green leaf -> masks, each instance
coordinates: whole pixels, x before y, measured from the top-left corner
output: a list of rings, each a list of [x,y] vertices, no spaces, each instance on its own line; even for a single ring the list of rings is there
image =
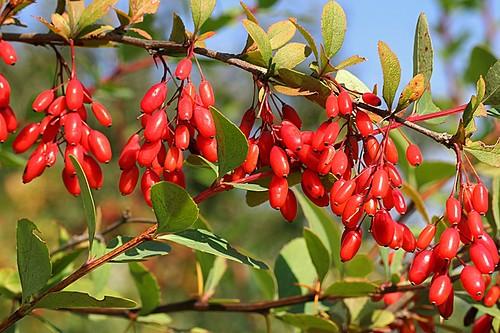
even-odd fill
[[[86,293],[74,291],[61,291],[55,292],[49,294],[36,304],[37,308],[55,309],[86,308],[133,308],[137,306],[135,302],[131,300],[123,298],[111,296],[106,296],[102,299],[95,298]]]
[[[219,111],[212,106],[211,111],[214,119],[217,132],[216,131],[219,176],[222,176],[241,165],[245,161],[248,150],[248,143],[245,136],[238,127],[234,124]]]
[[[500,318],[500,310],[499,308],[494,306],[492,307],[487,307],[481,304],[476,303],[472,303],[471,305],[476,308],[480,311],[484,313],[488,314],[496,318]]]
[[[129,265],[129,270],[131,275],[133,279],[141,300],[141,309],[139,312],[140,315],[144,315],[149,313],[157,307],[160,302],[160,295],[161,297],[160,289],[158,283],[156,279],[150,271],[143,265],[139,263],[131,262]]]
[[[331,296],[344,297],[356,297],[367,296],[376,291],[377,289],[377,285],[373,283],[369,282],[355,281],[342,281],[340,282],[336,282],[329,286],[325,292],[325,295]]]
[[[433,69],[433,48],[428,24],[427,19],[425,13],[421,13],[418,18],[415,33],[414,39],[413,58],[413,77],[420,73],[424,75],[425,79],[425,87],[429,86],[429,82],[431,78]]]
[[[285,21],[280,21],[273,24],[268,28],[267,34],[273,50],[281,48],[283,46],[291,40],[295,34],[296,28],[294,24],[288,20],[283,20]]]
[[[102,17],[107,14],[110,8],[116,4],[119,0],[95,0],[85,8],[78,20],[76,31],[74,31],[74,35],[76,35],[88,26],[94,23]]]
[[[230,245],[226,240],[219,237],[206,230],[198,229],[189,229],[174,234],[170,234],[159,236],[158,239],[174,242],[199,251],[212,254],[218,256],[254,267],[254,268],[267,269],[267,265],[260,261],[254,259],[242,254]]]
[[[216,0],[190,0],[190,5],[195,29],[194,33],[196,34],[200,29],[205,22],[211,15],[214,9],[216,4]]]
[[[344,271],[347,276],[356,277],[364,277],[371,273],[374,269],[373,260],[366,255],[362,254],[358,254],[351,260],[344,263]]]
[[[281,250],[280,253],[275,262],[274,271],[278,285],[278,294],[280,298],[299,295],[307,292],[307,289],[299,286],[298,283],[305,285],[313,285],[317,276],[315,272],[315,268],[308,254],[307,246],[304,238],[295,238],[284,246]],[[294,307],[298,311],[303,310],[304,304]]]
[[[339,327],[332,321],[316,316],[305,314],[296,314],[287,313],[283,314],[277,315],[277,318],[286,323],[302,330],[305,332],[311,332],[323,333],[330,332],[335,333],[340,331]]]
[[[425,161],[424,163],[415,169],[415,174],[418,186],[419,192],[424,185],[428,185],[441,180],[452,177],[456,171],[455,165],[447,162],[437,161]]]
[[[114,258],[111,262],[119,263],[121,262],[125,262],[142,261],[152,257],[164,255],[168,254],[171,250],[171,247],[169,245],[162,242],[156,241],[146,241],[138,245],[133,248],[128,250]],[[106,252],[110,252],[126,243],[134,237],[122,236],[118,236],[109,241],[107,245]]]
[[[387,326],[393,322],[396,318],[394,314],[390,311],[386,310],[376,310],[372,313],[371,318],[372,322],[370,326],[372,328],[383,328]]]
[[[301,43],[289,43],[278,50],[275,55],[273,59],[273,63],[275,64],[277,69],[281,68],[285,68],[292,69],[301,63],[309,56],[311,52],[310,48],[306,45]]]
[[[494,65],[490,67],[485,77],[486,87],[486,92],[485,97],[483,101],[484,104],[493,105],[500,105],[500,60],[497,60]]]
[[[269,189],[258,184],[250,183],[240,183],[228,182],[230,183],[225,183],[225,184],[233,186],[235,188],[244,190],[248,191],[259,192],[265,192]]]
[[[276,292],[276,283],[273,273],[268,270],[256,269],[251,270],[254,279],[262,292],[262,293],[266,299],[274,299]]]
[[[181,17],[179,16],[174,12],[173,14],[173,18],[172,29],[170,35],[169,40],[172,41],[176,42],[180,44],[184,44],[186,40],[186,29]]]
[[[319,238],[326,247],[331,257],[331,261],[337,269],[341,267],[340,254],[340,246],[341,232],[337,223],[333,221],[330,215],[323,209],[315,205],[307,198],[298,191],[294,191],[295,194],[310,228]]]
[[[72,162],[75,168],[79,182],[81,191],[81,195],[82,201],[87,223],[88,228],[89,248],[89,252],[92,253],[92,247],[96,229],[96,213],[94,200],[90,189],[89,184],[83,169],[74,155],[70,155],[71,162]]]
[[[420,99],[415,102],[413,108],[415,114],[419,114],[420,115],[433,113],[441,111],[440,110],[440,108],[434,104],[430,91],[426,90],[423,94]],[[438,123],[443,122],[443,118],[434,118],[436,119],[432,119],[426,120],[427,123],[434,124]]]
[[[319,56],[318,49],[315,42],[314,38],[310,33],[310,32],[306,30],[303,26],[298,23],[296,18],[290,18],[289,20],[294,24],[297,29],[301,34],[307,42],[315,57],[316,61],[319,61]]]
[[[321,21],[321,30],[324,43],[324,48],[327,58],[330,58],[336,54],[340,49],[343,43],[347,25],[345,12],[339,4],[335,1],[329,0],[323,9]]]
[[[342,61],[333,67],[336,71],[355,65],[363,62],[367,59],[358,55],[353,55]]]
[[[383,73],[383,96],[388,108],[391,109],[400,81],[401,77],[401,69],[399,61],[395,53],[390,49],[388,45],[381,41],[378,41],[378,51]]]
[[[491,66],[493,66],[497,60],[497,59],[490,51],[486,46],[479,45],[474,47],[471,52],[467,69],[465,70],[464,77],[465,81],[472,84],[478,80],[481,75],[483,76],[487,73]]]
[[[432,222],[431,221],[425,205],[425,203],[419,191],[418,191],[413,187],[409,184],[405,182],[402,187],[402,192],[411,199],[414,203],[417,210],[425,220],[427,224]]]
[[[198,207],[190,195],[181,187],[173,183],[163,181],[152,186],[151,191],[151,196],[153,207],[158,223],[157,233],[175,232],[187,229],[197,220],[199,212]]]
[[[243,25],[252,39],[253,39],[257,46],[259,50],[263,60],[265,64],[268,64],[272,56],[272,48],[271,43],[269,37],[265,31],[257,24],[245,18],[242,22]]]
[[[51,275],[51,265],[48,248],[46,244],[37,234],[39,231],[34,223],[26,219],[20,219],[17,224],[17,263],[22,289],[22,298],[23,302],[28,301],[31,296],[42,289],[48,281]]]
[[[227,269],[227,263],[225,258],[220,257],[216,257],[211,268],[208,273],[204,287],[204,294],[209,297],[213,295],[223,276]]]
[[[371,91],[362,81],[349,71],[341,69],[337,73],[335,78],[337,82],[343,85],[348,89],[356,91],[360,93],[368,92],[372,92]]]
[[[328,272],[330,265],[330,254],[329,252],[321,240],[314,232],[307,228],[304,228],[303,234],[307,247],[309,255],[318,275],[320,281],[324,281],[323,280]]]
[[[463,147],[465,151],[471,154],[480,161],[487,164],[500,169],[500,145],[498,140],[494,145],[487,145],[480,141],[472,141],[467,143],[467,145]]]
[[[189,166],[202,168],[209,169],[213,172],[213,175],[216,179],[218,176],[218,166],[215,164],[209,161],[201,155],[198,155],[190,154],[186,160],[186,163],[190,165]]]

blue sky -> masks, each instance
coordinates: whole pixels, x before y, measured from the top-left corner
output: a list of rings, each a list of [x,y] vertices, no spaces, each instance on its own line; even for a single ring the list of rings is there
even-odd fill
[[[431,26],[435,25],[440,14],[436,1],[358,0],[338,0],[347,14],[348,27],[344,47],[332,63],[338,62],[351,55],[358,54],[369,59],[366,63],[354,67],[350,69],[370,86],[376,83],[381,84],[382,77],[377,52],[377,40],[383,40],[395,51],[399,58],[403,69],[402,84],[406,83],[412,76],[412,57],[414,29],[419,13],[425,12]],[[281,0],[271,10],[257,15],[265,27],[276,21],[292,16],[302,18],[301,23],[309,29],[319,42],[320,38],[320,19],[322,7],[327,0]],[[484,33],[482,19],[478,13],[458,12],[453,17],[452,31],[457,32],[467,30],[472,34],[456,62],[459,69],[466,65],[471,48],[483,40]],[[207,42],[209,48],[227,52],[238,53],[243,47],[246,33],[239,22],[225,28]],[[165,18],[156,23],[167,32],[170,28],[170,15],[164,12],[173,8],[182,14],[189,28],[190,19],[187,9],[188,0],[176,1],[163,0],[160,9]],[[431,82],[434,95],[446,95],[447,87],[443,64],[440,58],[435,55],[434,74]],[[38,2],[23,14],[23,21],[35,30],[44,31],[44,27],[31,16],[39,14],[39,9],[53,9],[53,5],[42,5]],[[239,0],[218,0],[215,12],[215,16],[231,8],[239,8]],[[498,23],[500,19],[500,1],[491,0],[493,7],[493,15]],[[500,33],[493,46],[494,54],[500,56]],[[435,35],[433,40],[436,53],[441,47],[440,41]],[[128,1],[119,1],[119,7],[125,9]],[[244,1],[251,5],[252,1]]]

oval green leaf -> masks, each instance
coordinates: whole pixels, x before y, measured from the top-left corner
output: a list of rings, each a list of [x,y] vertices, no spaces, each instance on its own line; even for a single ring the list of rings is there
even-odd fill
[[[391,109],[400,81],[401,77],[401,69],[399,61],[395,53],[390,49],[388,45],[381,41],[378,41],[378,51],[383,73],[383,96],[388,108]]]
[[[205,22],[211,15],[214,9],[216,4],[216,0],[191,0],[190,5],[195,29],[195,33],[197,33]]]
[[[273,62],[277,69],[282,68],[292,69],[304,61],[311,53],[311,49],[307,45],[300,43],[289,43],[278,50],[273,58]]]
[[[150,271],[142,264],[133,262],[134,263],[129,263],[129,270],[131,275],[133,279],[141,300],[141,308],[139,314],[143,315],[149,313],[157,307],[160,302],[160,289],[158,283],[156,279]]]
[[[324,50],[327,57],[330,58],[336,54],[340,49],[343,43],[345,35],[347,23],[345,13],[341,6],[335,1],[328,1],[323,9],[321,21],[321,28],[324,45]]]
[[[36,308],[54,309],[89,308],[133,308],[137,306],[135,302],[131,300],[123,298],[111,296],[106,296],[102,299],[95,298],[84,292],[70,291],[61,291],[55,292],[49,294],[36,304]]]
[[[246,30],[257,46],[259,50],[263,60],[265,64],[268,64],[272,56],[272,48],[271,43],[269,37],[265,31],[257,24],[247,19],[243,19],[242,23]]]

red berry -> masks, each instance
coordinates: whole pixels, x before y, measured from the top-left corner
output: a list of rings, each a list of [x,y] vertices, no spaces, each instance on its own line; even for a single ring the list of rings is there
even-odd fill
[[[387,161],[393,164],[397,164],[398,160],[398,153],[397,148],[393,141],[390,137],[386,137],[385,147],[384,154],[385,152],[385,157]]]
[[[497,303],[500,296],[500,288],[498,285],[494,285],[489,289],[484,298],[483,303],[485,306],[490,307],[494,306]]]
[[[25,126],[19,133],[13,142],[12,146],[15,153],[19,154],[24,152],[28,150],[35,142],[37,140],[40,133],[40,127],[38,123],[32,123]]]
[[[377,160],[380,148],[380,144],[379,143],[375,137],[370,135],[366,139],[364,144],[365,146],[365,155],[367,155],[372,162],[376,161]]]
[[[446,203],[446,214],[448,221],[452,224],[457,224],[460,222],[461,216],[461,205],[459,200],[455,198],[450,196],[447,200]]]
[[[10,133],[14,132],[17,128],[18,124],[17,119],[11,107],[9,106],[0,110],[0,115],[4,118],[6,125],[7,131]]]
[[[78,79],[74,78],[69,80],[66,91],[66,105],[69,110],[75,111],[79,109],[83,105],[84,93],[83,88],[81,83]]]
[[[320,175],[325,175],[329,173],[331,169],[331,165],[335,154],[335,150],[333,146],[327,146],[322,152],[320,156],[318,161],[317,170]]]
[[[486,333],[491,331],[492,329],[493,317],[487,314],[484,314],[475,321],[472,328],[471,333]]]
[[[120,176],[119,185],[119,189],[122,195],[127,195],[133,192],[137,184],[138,179],[139,175],[139,170],[138,168],[135,164],[133,167],[122,171]]]
[[[44,171],[46,167],[46,163],[45,152],[38,148],[30,157],[27,162],[23,175],[22,179],[24,184],[31,182],[35,178],[41,175]]]
[[[331,165],[331,172],[335,175],[339,176],[343,174],[347,171],[348,165],[348,158],[346,154],[343,150],[338,150],[335,154],[332,160]]]
[[[182,154],[180,150],[176,147],[172,146],[167,151],[164,163],[164,170],[168,172],[172,172],[179,168],[177,166],[179,158],[179,155]]]
[[[480,271],[475,267],[471,265],[466,265],[463,269],[460,275],[460,279],[462,284],[464,288],[474,300],[478,301],[482,299],[485,289],[485,284]]]
[[[402,248],[407,252],[414,252],[416,248],[416,240],[413,234],[409,228],[405,225],[401,224],[403,227],[403,239]]]
[[[314,151],[322,151],[325,147],[325,141],[324,139],[326,130],[330,123],[328,121],[324,121],[318,128],[314,133],[313,138],[312,136],[312,141],[311,145]]]
[[[482,222],[482,219],[480,214],[473,210],[467,214],[467,224],[469,228],[471,235],[474,239],[482,237],[484,230]]]
[[[280,131],[280,135],[282,139],[285,146],[292,151],[297,152],[302,148],[302,139],[300,131],[293,123],[287,121],[283,121]]]
[[[112,118],[110,113],[109,112],[101,103],[93,101],[91,105],[91,109],[93,113],[97,120],[102,126],[109,127],[112,125]]]
[[[256,169],[258,161],[259,155],[259,146],[255,143],[249,143],[249,145],[246,159],[242,165],[243,169],[244,169],[245,173],[251,173]]]
[[[340,257],[342,262],[348,261],[352,259],[358,251],[361,245],[362,240],[361,229],[355,230],[346,230],[342,236],[342,239],[340,251]]]
[[[373,132],[373,125],[371,120],[367,113],[364,112],[360,110],[358,110],[356,116],[355,123],[356,121],[356,126],[359,132],[363,137],[367,137],[369,135]]]
[[[356,188],[356,184],[354,180],[348,180],[338,189],[333,200],[334,205],[339,205],[345,202],[353,195]]]
[[[7,65],[14,65],[17,61],[17,55],[15,50],[13,46],[9,43],[5,41],[1,40],[0,41],[0,56]]]
[[[424,250],[415,255],[415,256],[409,270],[408,275],[408,279],[412,284],[417,285],[421,284],[423,282],[428,278],[432,271],[433,264],[433,260],[434,256],[431,250]]]
[[[406,153],[406,157],[410,165],[414,166],[418,166],[422,163],[423,159],[421,152],[418,146],[414,144],[410,144],[407,148]]]
[[[452,286],[451,281],[448,275],[444,274],[437,277],[432,281],[431,286],[429,290],[429,300],[432,304],[437,305],[441,305],[445,302],[452,291]]]
[[[323,197],[325,194],[325,189],[318,175],[313,171],[309,169],[305,169],[302,175],[301,181],[301,185],[304,191],[312,197],[317,198]]]
[[[204,157],[211,162],[215,163],[218,159],[217,146],[217,142],[215,138],[206,138],[203,136],[198,136],[197,139],[196,144],[202,156]]]
[[[428,224],[421,232],[417,240],[417,248],[422,250],[427,248],[433,239],[436,233],[436,226],[433,224]]]
[[[104,180],[102,171],[99,165],[94,158],[86,154],[83,159],[82,167],[87,177],[89,184],[90,188],[95,189],[100,189],[103,185]]]
[[[365,92],[367,93],[363,93],[362,98],[363,102],[364,102],[367,104],[374,106],[380,106],[381,104],[381,99],[376,95],[370,92]]]
[[[334,144],[338,136],[340,128],[337,122],[330,122],[326,128],[324,134],[323,143],[325,147]]]
[[[175,74],[176,78],[180,80],[184,80],[188,78],[190,76],[192,68],[192,62],[190,58],[186,57],[179,61],[176,68]]]
[[[82,132],[82,121],[78,113],[74,112],[70,112],[64,116],[64,136],[68,144],[74,145],[79,144],[81,138]]]
[[[445,319],[447,319],[452,315],[453,311],[454,301],[454,297],[453,288],[452,290],[447,298],[443,304],[437,306],[440,316],[444,318]]]
[[[394,237],[395,231],[395,227],[396,229],[395,223],[390,215],[387,211],[383,210],[378,210],[372,220],[370,229],[373,237],[378,244],[382,246],[388,246],[392,241]]]
[[[292,123],[299,129],[302,127],[302,121],[296,110],[294,108],[287,104],[283,104],[282,109],[283,119]]]
[[[193,119],[194,117],[194,124],[199,133],[203,136],[207,138],[211,138],[215,137],[216,133],[216,129],[214,120],[212,114],[209,109],[200,106],[196,106],[194,109]]]
[[[166,99],[167,95],[167,86],[165,82],[159,82],[152,86],[145,94],[141,101],[141,108],[143,112],[148,114],[151,113],[157,109],[160,108]]]
[[[167,175],[164,175],[164,179],[169,182],[174,183],[183,188],[187,187],[186,186],[185,176],[182,170],[176,170],[176,171],[168,173]]]
[[[75,196],[79,195],[81,191],[79,183],[79,181],[76,175],[70,172],[64,168],[62,172],[62,176],[63,182],[66,188],[69,193]]]
[[[53,101],[55,97],[53,89],[49,89],[49,90],[42,91],[35,99],[32,104],[32,109],[37,112],[41,112],[46,110],[52,102]]]
[[[290,171],[289,163],[288,161],[288,157],[285,151],[281,148],[277,146],[273,146],[270,153],[270,162],[271,168],[276,176],[287,177]]]
[[[199,93],[202,103],[205,108],[209,108],[215,104],[215,98],[211,84],[206,80],[202,80],[199,86]]]
[[[179,99],[177,109],[178,119],[181,120],[187,121],[191,119],[193,114],[194,104],[193,106],[193,101],[191,97],[183,94]]]
[[[483,233],[482,235],[474,240],[475,243],[482,244],[489,252],[495,266],[499,263],[499,258],[498,249],[493,239],[487,233]]]
[[[60,96],[56,98],[55,98],[49,106],[47,112],[52,115],[55,116],[59,116],[66,108],[66,100],[65,96]]]
[[[246,111],[245,112],[243,116],[239,127],[240,129],[247,138],[249,137],[252,129],[254,125],[256,117],[254,108],[251,108]],[[283,109],[285,108],[284,106]]]
[[[469,250],[470,257],[472,261],[476,267],[481,273],[485,274],[489,274],[493,272],[495,267],[495,263],[493,258],[491,254],[487,248],[482,244],[476,241],[472,243],[472,244]]]
[[[332,92],[327,98],[325,106],[325,110],[328,118],[332,118],[336,117],[339,113],[339,105],[337,96]]]
[[[363,210],[364,196],[357,194],[359,195],[354,195],[349,198],[345,203],[345,207],[342,212],[342,222],[346,228],[352,229],[356,227],[363,215]]]
[[[163,110],[154,111],[148,119],[146,125],[144,129],[144,137],[147,141],[152,142],[160,140],[162,138],[163,134],[167,127],[168,123],[166,112]]]
[[[383,169],[378,169],[374,174],[372,180],[371,195],[376,198],[384,198],[387,194],[389,190],[390,186],[387,172]]]
[[[285,205],[287,194],[288,196],[288,183],[286,179],[280,176],[273,175],[273,176],[269,185],[269,198],[271,207],[275,209],[279,209]]]
[[[10,97],[11,89],[9,84],[6,78],[1,74],[0,75],[0,108],[3,108],[9,106],[10,102]]]
[[[351,114],[353,107],[352,100],[348,92],[344,90],[343,90],[339,93],[338,98],[338,103],[340,114],[345,115]]]
[[[368,216],[374,216],[376,212],[377,208],[377,204],[376,200],[372,198],[365,202],[363,209]]]
[[[449,227],[441,235],[439,245],[435,248],[436,253],[440,258],[448,261],[455,257],[458,251],[460,244],[460,236],[457,228]]]
[[[185,125],[180,125],[176,128],[175,133],[175,144],[179,149],[184,150],[188,148],[190,141],[190,133],[188,127]]]
[[[479,214],[484,215],[488,210],[488,190],[484,184],[483,183],[479,183],[474,186],[474,187],[472,195],[472,205],[475,211],[476,210]]]
[[[8,131],[6,122],[4,117],[0,113],[0,143],[2,143],[6,141],[8,137]]]
[[[396,211],[401,214],[405,214],[407,209],[407,207],[405,199],[402,193],[399,189],[395,188],[391,191],[392,198]]]
[[[74,156],[81,166],[82,165],[83,165],[84,154],[83,147],[80,145],[66,145],[64,156],[65,168],[67,172],[72,174],[76,174],[76,169],[74,165],[72,160],[70,159],[70,155]]]
[[[283,217],[284,218],[289,222],[294,222],[292,221],[296,218],[297,212],[297,200],[295,195],[293,191],[289,189],[286,198],[284,205],[280,208],[280,211]]]
[[[90,150],[99,162],[103,163],[107,163],[111,160],[112,154],[111,147],[109,142],[106,136],[102,133],[93,129],[89,138],[89,144]]]
[[[131,168],[134,166],[137,159],[138,153],[140,149],[140,139],[139,134],[133,134],[129,139],[123,148],[118,161],[121,170],[126,170]]]
[[[141,179],[141,190],[143,194],[143,196],[146,202],[149,206],[152,206],[151,195],[151,187],[156,183],[160,181],[159,177],[155,172],[148,168],[144,173]]]

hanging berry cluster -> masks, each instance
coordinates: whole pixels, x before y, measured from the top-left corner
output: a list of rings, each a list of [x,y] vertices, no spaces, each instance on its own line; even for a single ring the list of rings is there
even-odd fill
[[[10,100],[11,90],[8,80],[0,73],[0,144],[6,141],[9,133],[13,133],[17,128],[17,119],[10,105]],[[0,39],[0,58],[8,65],[14,65],[17,61],[17,56],[15,50],[10,43]]]
[[[80,195],[80,188],[75,167],[70,159],[70,155],[74,156],[83,168],[91,188],[98,189],[103,185],[103,175],[99,163],[108,163],[111,159],[112,153],[109,141],[103,133],[91,128],[87,122],[87,104],[98,121],[102,126],[111,126],[112,122],[111,116],[104,106],[93,99],[89,92],[77,77],[75,62],[75,50],[71,41],[72,66],[70,70],[58,52],[57,54],[59,61],[59,84],[50,89],[41,92],[35,99],[31,108],[38,113],[43,113],[44,117],[38,122],[27,124],[19,133],[13,143],[13,151],[19,154],[25,152],[36,144],[35,148],[28,159],[23,175],[23,182],[27,183],[42,174],[47,167],[52,167],[56,163],[58,152],[62,153],[64,157],[64,167],[62,173],[62,178],[68,192],[74,195]],[[67,81],[63,80],[65,69],[69,77]]]
[[[210,109],[216,102],[211,84],[206,80],[200,68],[201,81],[197,90],[191,79],[193,53],[190,47],[187,57],[178,62],[175,72],[175,78],[179,80],[180,84],[171,98],[167,100],[168,90],[167,86],[168,82],[167,78],[168,68],[165,62],[160,58],[164,67],[164,74],[162,80],[151,87],[145,94],[141,101],[141,113],[140,118],[142,129],[131,136],[122,151],[119,160],[119,166],[122,171],[119,182],[119,189],[124,196],[133,192],[139,180],[139,167],[145,168],[140,182],[142,193],[147,203],[151,205],[150,188],[161,179],[172,182],[185,188],[185,177],[182,168],[184,160],[184,151],[188,150],[194,153],[198,153],[211,162],[217,162],[217,143],[215,138],[216,132],[215,124]],[[177,102],[169,120],[168,114],[169,106]]]

